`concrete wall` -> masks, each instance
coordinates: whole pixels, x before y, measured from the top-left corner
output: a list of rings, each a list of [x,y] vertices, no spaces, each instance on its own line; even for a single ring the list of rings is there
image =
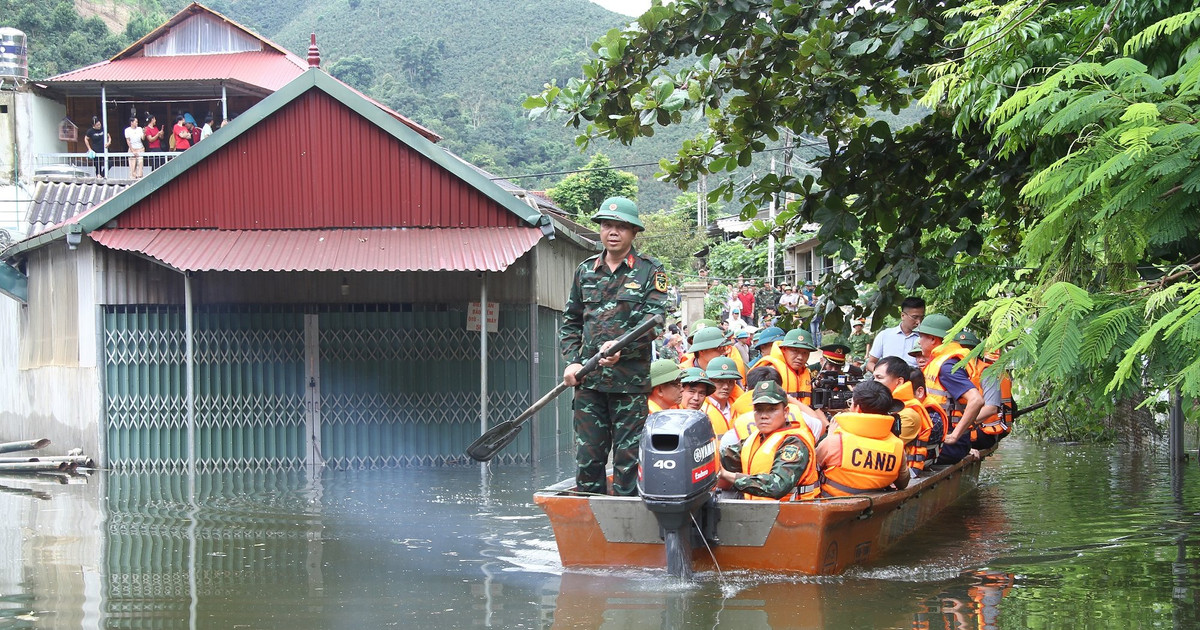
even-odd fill
[[[95,280],[92,270],[92,248],[85,246],[69,252],[62,243],[54,243],[49,248],[63,248],[63,252],[42,250],[41,254],[30,258],[31,296],[27,306],[6,297],[0,297],[0,379],[5,384],[0,389],[0,440],[14,440],[47,437],[53,444],[43,452],[59,455],[76,446],[99,460],[101,455],[100,421],[102,412],[101,373],[98,367],[98,313]],[[51,311],[70,309],[78,329],[62,337],[70,340],[70,348],[56,348],[45,354],[29,347],[31,322],[49,319]],[[55,285],[72,289],[55,293],[33,288],[33,284],[40,282],[42,286]]]
[[[0,114],[0,229],[6,230],[16,240],[24,236],[28,228],[24,219],[33,190],[32,179],[39,154],[67,151],[67,143],[58,140],[57,125],[66,115],[66,106],[27,90],[18,92],[0,91],[0,109],[7,110]]]

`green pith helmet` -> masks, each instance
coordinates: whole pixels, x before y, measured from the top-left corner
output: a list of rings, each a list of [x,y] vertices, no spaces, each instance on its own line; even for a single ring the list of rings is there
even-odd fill
[[[726,344],[727,340],[723,331],[717,327],[707,327],[695,333],[693,340],[688,349],[689,352],[696,352],[702,350],[716,349]]]
[[[752,396],[752,404],[758,404],[762,403],[769,404],[778,404],[787,402],[787,395],[782,386],[772,380],[764,380],[757,385],[754,390]]]
[[[925,334],[944,339],[949,329],[953,326],[953,322],[947,316],[940,314],[932,314],[924,317],[923,321],[914,331],[920,334]]]
[[[794,348],[808,350],[817,350],[812,340],[812,335],[808,330],[801,328],[790,330],[779,343],[780,348]]]
[[[705,372],[709,379],[713,380],[732,379],[741,380],[741,375],[734,360],[728,357],[718,357],[711,360],[705,368]]]
[[[592,220],[597,223],[605,219],[628,223],[634,226],[639,232],[645,229],[639,217],[636,205],[633,201],[622,197],[610,197],[602,202],[597,212],[592,216]]]
[[[968,330],[961,331],[953,337],[953,341],[966,348],[973,348],[979,345],[980,341],[974,333]]]
[[[775,342],[780,340],[785,336],[785,332],[780,328],[775,326],[772,326],[761,329],[755,336],[752,345],[756,347]]]
[[[680,379],[682,375],[682,371],[675,362],[669,359],[660,359],[653,362],[650,367],[650,372],[651,386],[654,387],[673,382]]]
[[[702,384],[706,386],[707,395],[712,394],[715,390],[715,384],[709,379],[704,371],[698,367],[691,367],[683,371],[682,383],[685,385],[692,384]]]
[[[691,343],[693,338],[697,333],[705,328],[713,327],[716,328],[720,326],[716,321],[709,319],[701,319],[696,321],[690,326],[687,338],[689,343]]]
[[[911,356],[920,356],[924,354],[924,352],[920,345],[919,341],[913,343],[912,347],[906,353]]]

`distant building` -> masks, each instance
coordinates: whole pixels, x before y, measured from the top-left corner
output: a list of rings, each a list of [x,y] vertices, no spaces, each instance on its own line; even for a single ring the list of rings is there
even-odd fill
[[[436,145],[437,136],[311,66],[277,86],[258,86],[243,78],[233,99],[241,112],[229,125],[136,182],[67,177],[41,178],[27,215],[33,232],[0,254],[0,368],[0,438],[49,437],[65,448],[79,446],[114,469],[177,468],[191,461],[202,467],[438,465],[464,462],[463,449],[490,422],[513,417],[557,383],[563,371],[556,337],[572,271],[596,246],[558,216],[553,204],[490,176]],[[133,62],[154,50],[182,52],[181,43],[162,43],[198,21],[236,30],[199,5],[192,5],[116,59],[46,81],[48,91],[71,89],[64,108],[79,113],[101,84],[108,103],[113,77],[79,80],[101,69],[133,68],[120,89],[152,103],[180,97],[202,99],[194,78],[178,90],[159,74],[140,85]],[[569,399],[545,409],[499,461],[531,461],[571,446]],[[213,52],[191,61],[212,69],[230,66]],[[238,51],[219,54],[288,57],[286,51]]]

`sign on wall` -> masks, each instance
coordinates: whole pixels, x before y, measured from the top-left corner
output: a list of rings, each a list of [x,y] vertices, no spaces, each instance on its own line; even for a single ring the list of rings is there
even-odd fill
[[[479,302],[470,302],[468,308],[468,312],[466,330],[476,332],[480,331],[481,312],[482,310]],[[498,322],[499,302],[487,302],[487,311],[486,315],[487,323],[487,332],[493,333],[498,331]]]

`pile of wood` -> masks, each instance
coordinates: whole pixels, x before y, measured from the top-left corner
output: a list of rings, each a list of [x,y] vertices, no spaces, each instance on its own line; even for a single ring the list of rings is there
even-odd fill
[[[26,454],[12,455],[0,455],[0,473],[9,474],[30,474],[62,472],[72,473],[81,468],[94,468],[94,461],[79,449],[73,449],[65,455],[55,456]],[[43,438],[34,440],[0,443],[0,454],[11,453],[20,453],[39,450],[49,445],[51,440]]]

